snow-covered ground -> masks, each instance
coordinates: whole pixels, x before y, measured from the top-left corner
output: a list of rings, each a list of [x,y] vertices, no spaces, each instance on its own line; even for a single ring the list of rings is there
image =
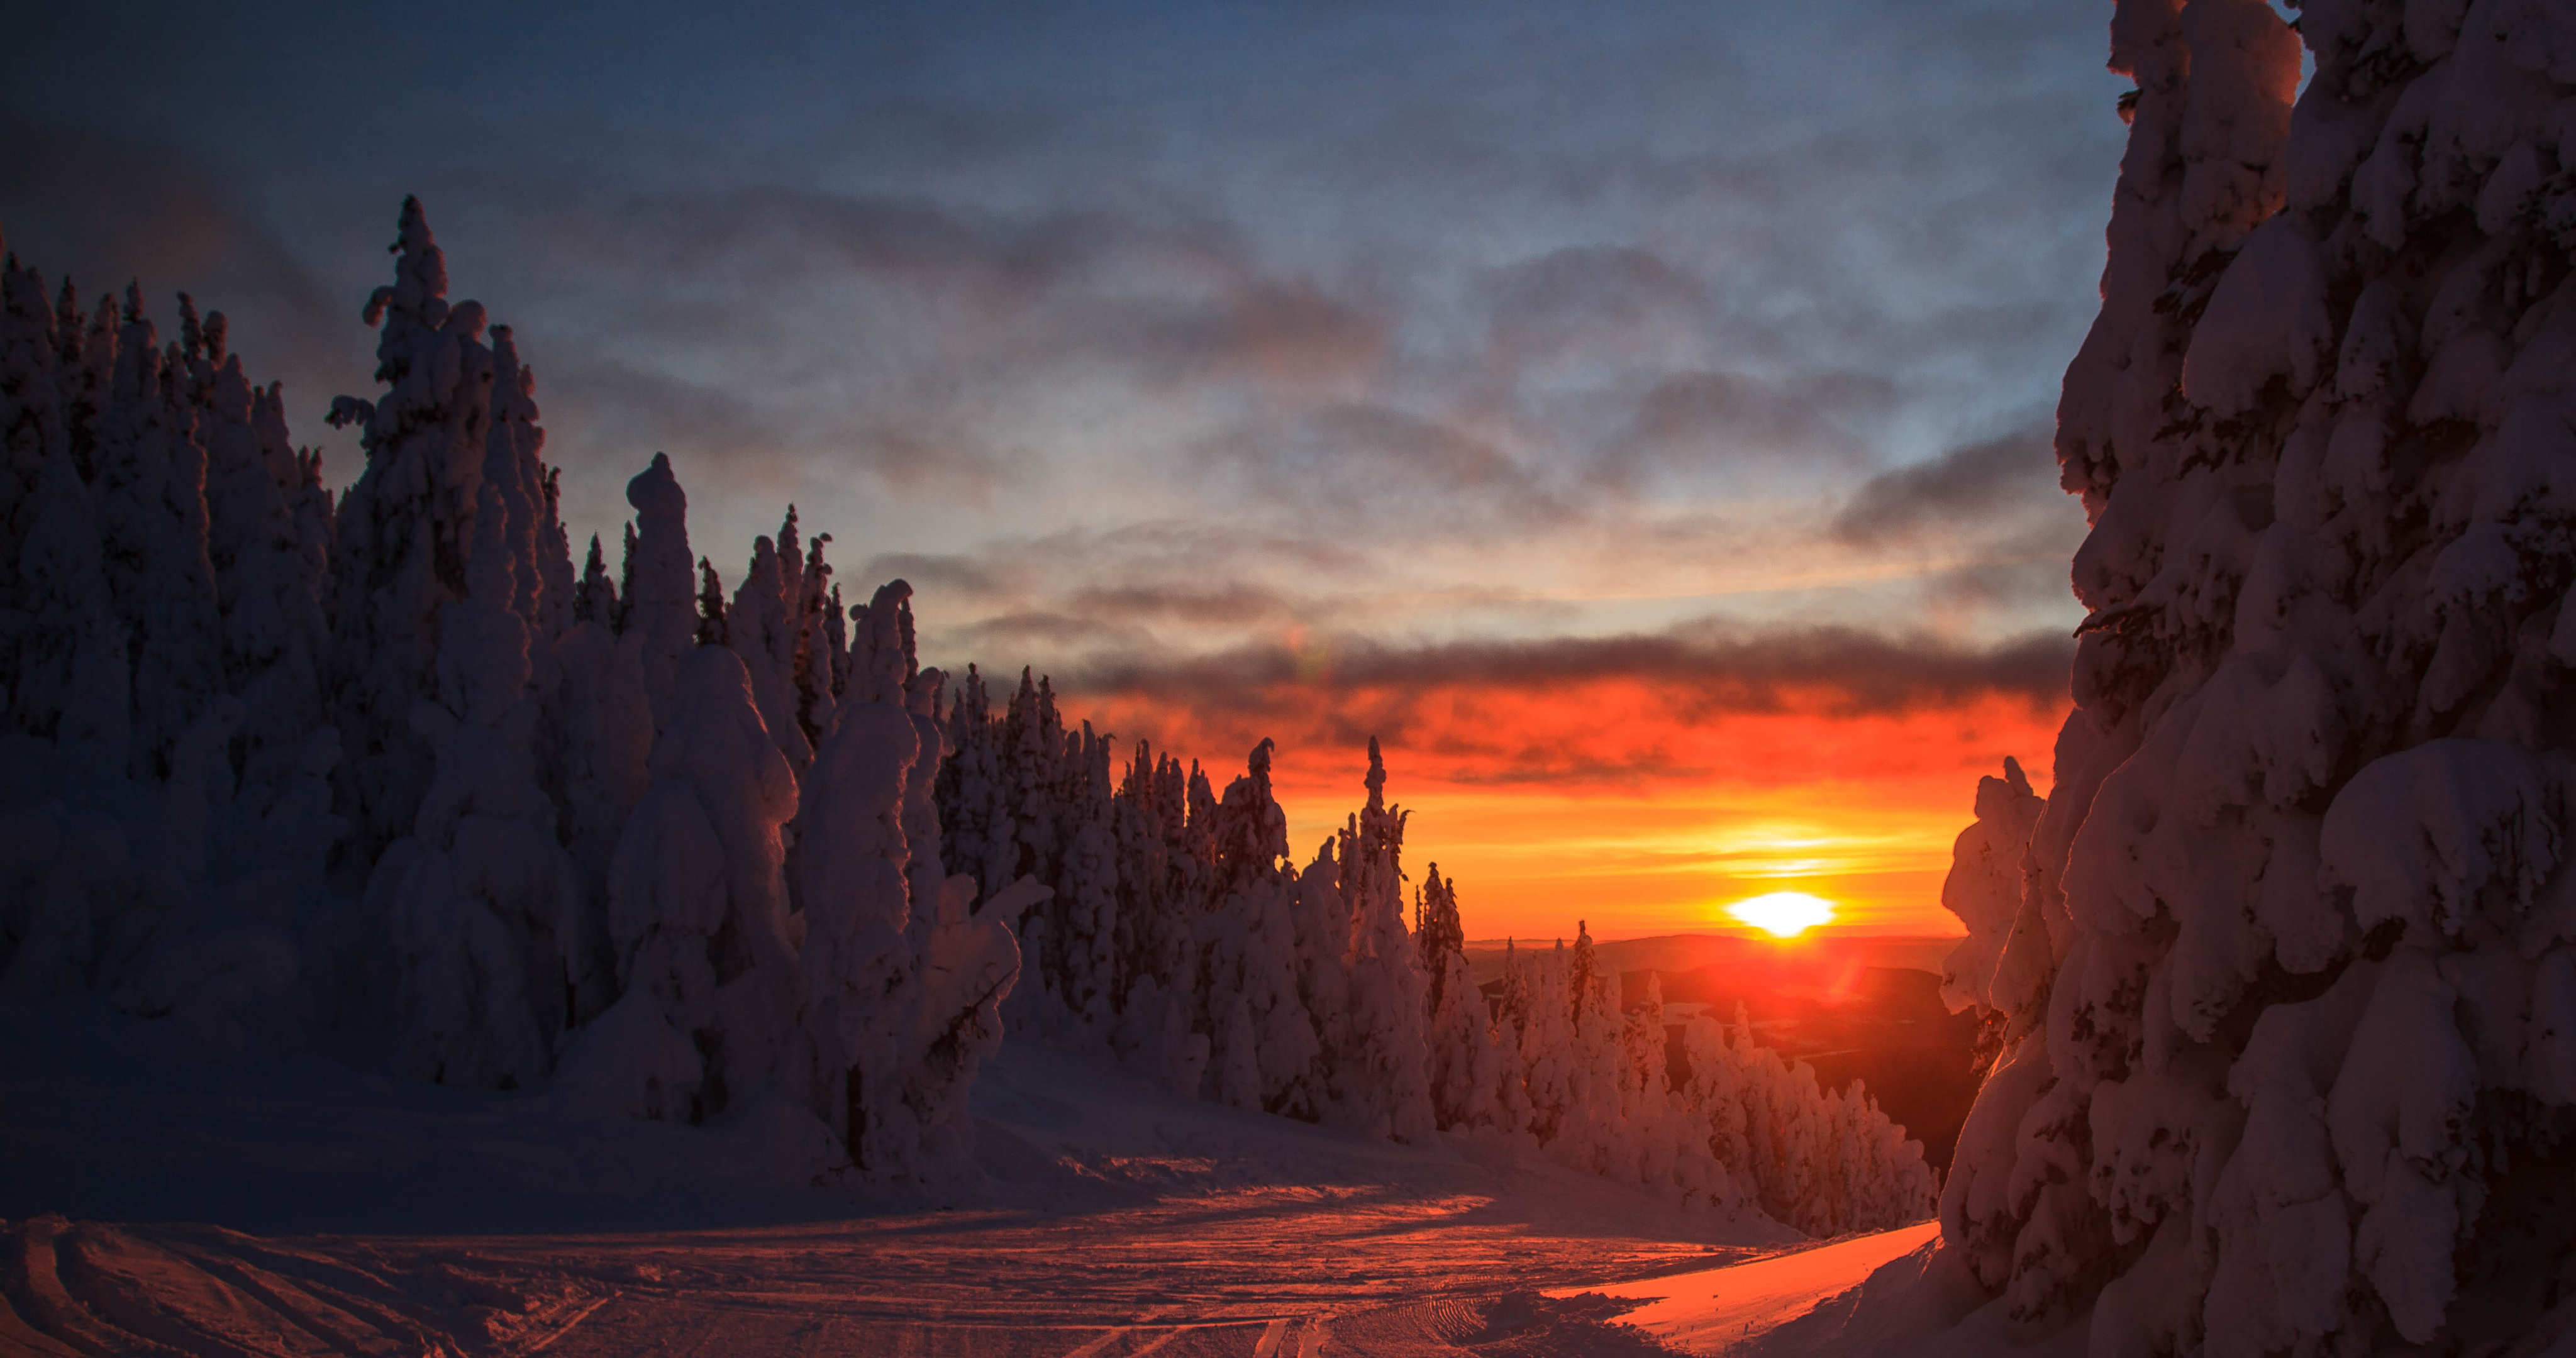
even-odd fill
[[[1812,1247],[1769,1220],[1693,1211],[1513,1152],[1449,1137],[1411,1148],[1196,1101],[1172,1101],[1106,1070],[1044,1051],[1009,1051],[976,1085],[982,1188],[903,1200],[802,1183],[794,1121],[752,1113],[708,1129],[568,1116],[544,1096],[479,1093],[379,1080],[321,1061],[217,1069],[154,1050],[159,1030],[97,1009],[62,1003],[0,1009],[0,1030],[44,1037],[0,1053],[0,1353],[907,1353],[964,1355],[1638,1353],[1771,1329],[1912,1247],[1928,1228]]]
[[[1619,1319],[1675,1346],[1698,1352],[1720,1352],[1756,1337],[1846,1291],[1881,1266],[1938,1238],[1937,1223],[1930,1222],[1853,1237],[1698,1271],[1601,1286],[1592,1290],[1611,1298],[1645,1303],[1622,1313]]]

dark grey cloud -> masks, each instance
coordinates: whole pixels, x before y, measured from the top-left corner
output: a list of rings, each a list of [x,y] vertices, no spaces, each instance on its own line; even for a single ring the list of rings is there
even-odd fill
[[[1677,709],[1687,714],[1777,710],[1791,693],[1826,696],[1828,708],[1845,714],[1899,712],[1994,693],[2043,704],[2063,699],[2074,643],[2053,629],[1980,646],[1927,635],[1893,635],[1848,628],[1752,627],[1728,618],[1707,618],[1653,634],[1402,645],[1356,637],[1242,647],[1177,663],[1132,666],[1110,657],[1057,673],[1057,687],[1070,692],[1143,694],[1219,706],[1311,702],[1299,693],[1320,682],[1334,689],[1415,691],[1452,686],[1540,692],[1603,679],[1635,679],[1672,687]]]
[[[1260,500],[1354,528],[1455,530],[1463,526],[1506,527],[1562,521],[1568,509],[1558,487],[1499,443],[1460,422],[1373,401],[1264,409],[1196,443],[1192,458],[1203,482],[1233,497],[1249,492]]]
[[[2034,614],[2067,607],[2072,594],[2067,552],[2043,547],[2019,559],[1971,562],[1934,573],[1923,582],[1927,606],[1940,613],[1956,616]]]
[[[961,555],[928,553],[883,553],[869,558],[857,569],[859,578],[879,582],[902,578],[919,590],[936,590],[971,599],[992,597],[1001,587],[993,572],[977,561]]]
[[[1888,470],[1866,480],[1834,518],[1831,531],[1838,540],[1856,545],[1912,544],[1933,537],[1991,536],[2020,529],[2033,511],[2064,510],[2066,498],[2058,488],[2049,428],[2043,425],[2022,428],[2002,436],[1961,445],[1929,461]]]
[[[1036,654],[1053,655],[1119,653],[1142,656],[1166,654],[1145,629],[1092,616],[1050,611],[1013,611],[946,628],[945,639],[956,652],[971,657],[998,657],[990,663],[980,659],[967,661],[993,673],[1013,672],[1029,662],[1023,658]]]
[[[1385,343],[1389,318],[1318,280],[1282,268],[1229,221],[1186,206],[1048,207],[1014,210],[966,206],[919,195],[845,194],[800,187],[766,186],[733,192],[637,191],[577,170],[513,192],[515,224],[534,256],[518,273],[559,275],[572,268],[628,316],[659,329],[690,328],[702,339],[776,343],[777,308],[745,303],[746,296],[787,303],[847,277],[906,297],[910,310],[974,340],[967,361],[981,377],[1019,377],[1038,369],[1112,368],[1149,383],[1238,377],[1287,386],[1368,367]],[[884,320],[860,310],[847,316],[844,343],[882,350]]]
[[[1233,628],[1256,627],[1292,621],[1301,616],[1301,602],[1276,589],[1241,581],[1202,581],[1178,580],[1156,584],[1134,584],[1076,589],[1068,597],[1069,607],[1085,616],[1106,620],[1132,620],[1140,623],[1173,622],[1191,626]]]
[[[1193,656],[1127,656],[1103,649],[1095,661],[1053,670],[1054,690],[1080,709],[1116,712],[1145,729],[1112,732],[1164,742],[1184,736],[1219,767],[1231,767],[1229,745],[1247,746],[1266,734],[1298,747],[1356,749],[1375,736],[1394,752],[1445,757],[1447,781],[1501,785],[1630,786],[1744,773],[1681,757],[1651,731],[1624,730],[1613,756],[1516,720],[1528,705],[1576,695],[1579,684],[1638,683],[1663,696],[1664,727],[1674,732],[1782,710],[1895,717],[2000,695],[2042,711],[2064,702],[2074,645],[2062,632],[2032,634],[1983,645],[1834,628],[1755,628],[1713,618],[1660,632],[1609,638],[1558,636],[1503,643],[1400,644],[1355,637],[1314,637]]]

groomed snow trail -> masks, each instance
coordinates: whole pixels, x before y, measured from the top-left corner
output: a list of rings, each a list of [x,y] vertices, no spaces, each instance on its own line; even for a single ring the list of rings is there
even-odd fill
[[[565,1125],[541,1098],[332,1079],[318,1066],[188,1077],[58,1023],[52,1056],[0,1055],[0,1284],[0,1354],[881,1354],[1124,1357],[1666,1353],[1602,1289],[1796,1243],[1773,1223],[1694,1210],[1502,1149],[1443,1137],[1411,1148],[1211,1104],[1165,1099],[1118,1076],[1039,1052],[1004,1058],[979,1082],[976,1115],[987,1188],[904,1205],[843,1188],[768,1183],[753,1171],[744,1130],[635,1122]]]
[[[1145,1353],[1251,1355],[1658,1352],[1651,1344],[1603,1323],[1618,1308],[1598,1297],[1542,1298],[1524,1289],[1706,1256],[1698,1246],[1546,1233],[1486,1199],[1439,1200],[1409,1194],[1265,1190],[1068,1216],[1012,1210],[917,1213],[759,1229],[572,1236],[261,1238],[211,1227],[75,1222],[52,1216],[10,1223],[0,1241],[0,1353],[457,1353],[509,1355],[896,1353],[1116,1357]]]

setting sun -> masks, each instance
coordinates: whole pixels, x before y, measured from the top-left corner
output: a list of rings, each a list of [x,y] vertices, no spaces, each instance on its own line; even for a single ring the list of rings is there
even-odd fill
[[[1831,921],[1836,913],[1831,903],[1814,895],[1798,892],[1776,892],[1743,900],[1726,907],[1726,912],[1742,923],[1762,929],[1777,937],[1794,937],[1811,927]]]

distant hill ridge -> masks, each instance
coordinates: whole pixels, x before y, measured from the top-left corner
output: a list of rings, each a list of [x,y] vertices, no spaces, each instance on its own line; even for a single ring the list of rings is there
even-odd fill
[[[1817,938],[1781,941],[1731,934],[1677,934],[1593,943],[1604,967],[1622,972],[1655,971],[1671,974],[1709,965],[1756,962],[1766,965],[1811,965],[1856,960],[1863,966],[1942,973],[1944,961],[1963,939],[1959,937],[1825,935]],[[1463,947],[1474,978],[1479,985],[1501,976],[1505,940],[1471,940]],[[1552,948],[1555,938],[1515,939],[1518,948]]]

